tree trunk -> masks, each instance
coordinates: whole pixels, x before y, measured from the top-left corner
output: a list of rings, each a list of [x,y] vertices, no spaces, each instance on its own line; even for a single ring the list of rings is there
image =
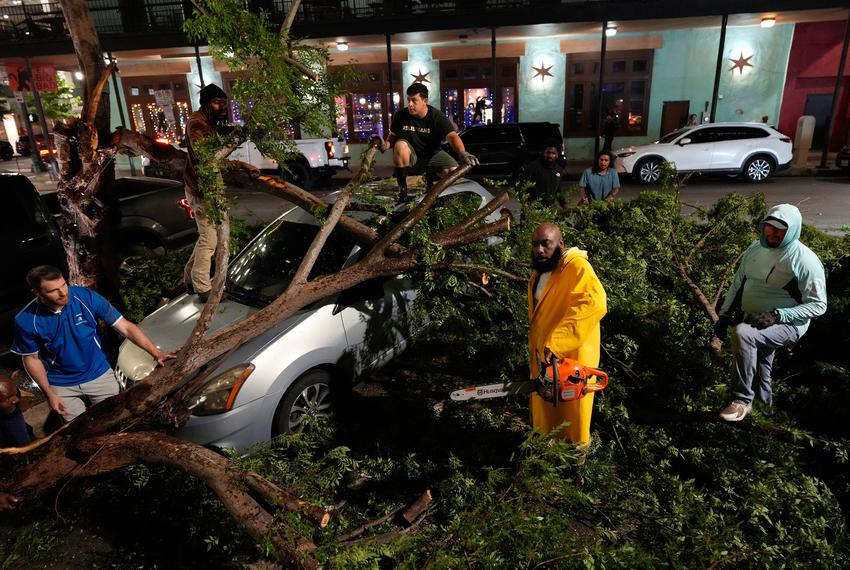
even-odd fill
[[[61,0],[61,6],[84,77],[84,104],[82,117],[56,129],[57,157],[60,163],[59,202],[64,222],[61,234],[63,246],[67,257],[70,281],[76,284],[94,288],[110,299],[116,299],[118,291],[113,248],[120,218],[119,203],[111,189],[115,178],[113,153],[100,153],[101,141],[109,145],[109,98],[100,96],[106,88],[106,69],[99,40],[87,3],[83,0]]]

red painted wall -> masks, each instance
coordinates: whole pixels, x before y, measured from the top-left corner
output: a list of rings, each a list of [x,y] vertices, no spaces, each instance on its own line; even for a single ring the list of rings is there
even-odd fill
[[[807,95],[821,93],[832,95],[840,58],[840,52],[845,32],[846,20],[834,21],[796,24],[788,63],[786,81],[783,96],[778,127],[781,132],[793,137],[795,133],[797,121],[804,111]],[[848,133],[850,108],[850,56],[845,66],[837,113],[837,121],[830,142],[830,150],[837,150],[848,141]]]

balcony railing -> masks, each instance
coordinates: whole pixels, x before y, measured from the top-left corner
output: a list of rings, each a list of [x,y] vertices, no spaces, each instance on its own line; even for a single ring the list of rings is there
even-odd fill
[[[377,20],[409,20],[432,16],[457,15],[459,25],[476,14],[499,12],[503,10],[518,10],[578,2],[588,3],[601,0],[303,0],[300,5],[295,22],[295,26],[359,23],[373,22]],[[181,32],[184,20],[191,16],[193,8],[190,0],[89,0],[89,6],[97,29],[102,38],[133,34],[157,34]],[[13,44],[41,42],[69,39],[59,1],[39,2],[24,0],[23,4],[0,8],[0,44]],[[241,0],[244,6],[251,11],[267,11],[272,22],[280,23],[291,6],[291,0]]]

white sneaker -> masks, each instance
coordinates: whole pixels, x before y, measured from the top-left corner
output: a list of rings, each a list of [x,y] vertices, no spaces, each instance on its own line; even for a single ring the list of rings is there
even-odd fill
[[[752,409],[752,405],[750,404],[737,401],[732,401],[719,415],[722,420],[730,422],[742,421]]]

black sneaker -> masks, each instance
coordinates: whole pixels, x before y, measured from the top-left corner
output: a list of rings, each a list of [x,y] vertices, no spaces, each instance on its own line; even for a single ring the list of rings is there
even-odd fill
[[[410,202],[413,198],[408,194],[407,188],[401,187],[398,192],[397,199],[397,203],[401,204]]]

